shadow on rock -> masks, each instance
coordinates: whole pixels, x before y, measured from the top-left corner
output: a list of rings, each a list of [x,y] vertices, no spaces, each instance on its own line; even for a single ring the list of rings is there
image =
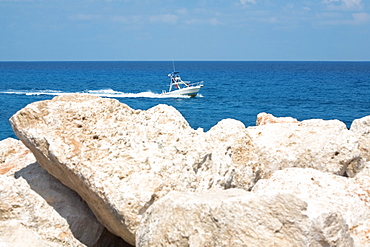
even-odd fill
[[[58,180],[52,176],[36,162],[29,165],[15,173],[15,178],[17,179],[21,178],[25,179],[33,191],[40,195],[46,202],[56,210],[56,212],[68,222],[69,227],[75,238],[85,245],[97,247],[120,246],[131,246],[119,237],[111,233],[100,224],[87,205],[76,192],[73,191],[64,185]]]

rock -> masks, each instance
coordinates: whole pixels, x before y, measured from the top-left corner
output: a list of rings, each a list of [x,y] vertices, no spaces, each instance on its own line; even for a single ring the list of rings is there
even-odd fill
[[[235,120],[228,119],[220,122],[208,132],[204,136],[203,142],[209,143],[208,153],[204,161],[197,164],[204,169],[196,173],[202,175],[197,178],[203,181],[201,189],[210,189],[215,181],[223,188],[240,188],[250,190],[259,179],[268,177],[276,170],[292,167],[312,168],[343,176],[353,177],[363,168],[364,162],[358,147],[358,139],[355,134],[347,129],[344,123],[337,120],[326,121],[317,119],[304,121],[296,123],[278,123],[245,128],[243,124]]]
[[[87,206],[76,193],[66,187],[40,167],[32,153],[19,141],[14,139],[9,138],[0,142],[0,244],[7,246],[63,246],[67,245],[74,246],[92,246],[97,243],[105,228],[100,224]]]
[[[193,191],[214,188],[230,188],[244,180],[244,168],[236,169],[230,156],[231,147],[245,127],[241,122],[229,119],[222,121],[205,134],[201,129],[193,130],[177,109],[164,105],[158,105],[146,111],[134,110],[116,100],[99,98],[92,96],[75,94],[59,96],[52,100],[32,103],[13,116],[10,121],[15,132],[25,145],[31,149],[38,161],[47,171],[76,192],[84,199],[102,224],[112,232],[131,244],[135,244],[135,233],[143,214],[151,204],[171,191]]]
[[[195,191],[207,190],[211,188],[219,188],[226,189],[236,187],[243,188],[248,185],[244,182],[249,180],[249,172],[249,167],[241,166],[238,164],[233,162],[233,147],[244,135],[245,128],[244,124],[239,121],[231,119],[223,119],[206,133],[202,135],[202,133],[197,135],[198,143],[197,151],[203,151],[199,154],[204,158],[199,162],[195,163],[194,169],[196,181]]]
[[[319,219],[320,222],[326,222],[323,218],[329,214],[334,215],[341,215],[348,226],[351,237],[354,239],[355,246],[370,246],[370,193],[369,189],[370,185],[370,177],[354,178],[347,178],[323,172],[313,169],[290,168],[274,172],[274,174],[268,179],[259,180],[252,191],[258,194],[275,193],[284,193],[293,194],[298,198],[308,203],[306,215],[313,219]],[[334,228],[332,234],[342,235]],[[317,227],[322,228],[321,223]],[[334,247],[339,245],[330,245]]]
[[[310,120],[297,123],[281,123],[246,128],[241,122],[230,119],[223,120],[204,134],[203,129],[193,130],[177,110],[170,106],[159,105],[145,111],[135,110],[117,100],[101,98],[89,95],[73,94],[55,97],[51,100],[32,103],[15,114],[10,120],[12,126],[19,139],[32,151],[40,165],[64,184],[79,194],[87,203],[100,222],[110,231],[131,244],[135,244],[136,231],[145,212],[151,205],[171,191],[192,192],[213,189],[224,189],[237,188],[249,190],[259,179],[268,177],[276,170],[288,167],[309,167],[345,176],[354,176],[360,168],[361,158],[356,137],[339,121]]]
[[[290,117],[276,117],[271,114],[269,114],[262,112],[257,115],[256,126],[264,125],[276,123],[298,123],[298,120],[294,118]]]
[[[355,119],[352,123],[350,127],[350,130],[355,132],[366,133],[370,127],[370,116],[366,116],[364,117],[359,119]]]
[[[36,162],[35,158],[31,151],[24,146],[21,142],[15,139],[11,138],[7,138],[7,139],[0,141],[0,175],[7,174],[11,176],[15,174],[13,173],[23,168],[27,165]]]
[[[370,116],[366,116],[368,117],[362,117],[364,118],[354,120],[352,124],[351,125],[350,129],[356,136],[359,140],[359,149],[361,153],[361,155],[368,163],[370,160]]]
[[[244,166],[251,167],[251,172],[256,175],[251,176],[255,180],[250,182],[250,187],[260,178],[265,178],[277,170],[289,167],[314,168],[318,170],[340,175],[352,177],[361,170],[362,162],[361,154],[358,149],[358,140],[354,134],[346,128],[345,124],[337,120],[323,121],[325,120],[307,120],[297,123],[287,123],[249,127],[245,131],[245,136],[241,138],[239,142],[233,146],[233,162]]]
[[[136,246],[143,247],[148,246],[353,246],[353,241],[350,236],[348,228],[340,214],[327,214],[320,220],[313,219],[306,215],[307,203],[291,194],[257,194],[236,189],[216,190],[193,193],[171,192],[153,204],[148,210],[137,232]]]
[[[36,102],[18,112],[10,121],[18,137],[31,149],[38,161],[47,171],[76,192],[84,199],[97,217],[112,233],[121,237],[131,244],[135,243],[134,235],[143,213],[156,199],[171,190],[176,189],[180,190],[189,185],[196,179],[188,174],[193,172],[193,164],[202,159],[193,144],[196,133],[188,124],[178,111],[171,107],[160,105],[145,111],[134,110],[116,100],[99,98],[92,96],[75,94],[57,97],[50,101]]]
[[[6,224],[0,221],[0,246],[5,247],[14,247],[18,246],[27,247],[32,247],[37,246],[41,247],[58,246],[57,244],[43,240],[39,234],[28,227],[23,226],[23,224],[19,221],[7,221]],[[62,244],[58,245],[62,247]]]

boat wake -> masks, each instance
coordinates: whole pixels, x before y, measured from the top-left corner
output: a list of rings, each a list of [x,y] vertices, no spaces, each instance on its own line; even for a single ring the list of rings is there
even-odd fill
[[[190,96],[184,95],[167,95],[154,93],[150,91],[145,92],[133,93],[128,93],[117,91],[111,89],[91,90],[86,90],[78,92],[67,92],[56,90],[15,90],[9,89],[11,90],[0,91],[1,94],[14,94],[32,96],[47,95],[56,96],[74,93],[93,95],[102,97],[117,98],[190,98]]]

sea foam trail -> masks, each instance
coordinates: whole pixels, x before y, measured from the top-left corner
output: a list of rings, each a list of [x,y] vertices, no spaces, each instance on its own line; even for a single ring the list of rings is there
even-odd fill
[[[191,96],[181,95],[167,95],[154,93],[150,91],[145,92],[133,93],[128,93],[117,91],[110,89],[102,89],[100,90],[86,90],[79,92],[66,92],[55,90],[10,90],[0,91],[1,94],[13,94],[33,96],[44,95],[48,95],[57,96],[67,94],[76,93],[94,95],[102,97],[119,98],[188,98]],[[200,94],[199,97],[203,97]]]

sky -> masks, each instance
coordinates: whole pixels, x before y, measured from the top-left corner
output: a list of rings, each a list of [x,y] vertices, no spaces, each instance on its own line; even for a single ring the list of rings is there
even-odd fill
[[[370,61],[370,0],[196,0],[128,0],[0,0],[0,61],[177,61],[315,61]]]

